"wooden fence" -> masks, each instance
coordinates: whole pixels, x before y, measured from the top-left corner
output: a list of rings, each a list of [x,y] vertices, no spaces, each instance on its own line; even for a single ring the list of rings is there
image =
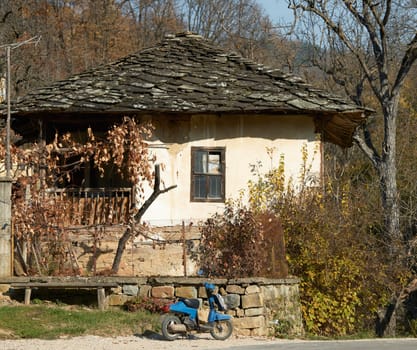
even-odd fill
[[[132,203],[132,188],[66,188],[64,189],[57,189],[49,190],[48,194],[56,199],[60,202],[64,203],[62,216],[65,226],[69,225],[74,226],[83,225],[81,226],[102,225],[127,224],[129,219],[129,214]]]

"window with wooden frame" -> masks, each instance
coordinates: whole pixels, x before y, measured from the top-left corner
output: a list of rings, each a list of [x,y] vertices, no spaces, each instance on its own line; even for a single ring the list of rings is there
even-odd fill
[[[191,147],[191,201],[210,202],[224,202],[225,198],[225,148],[223,147],[210,148],[200,147]]]

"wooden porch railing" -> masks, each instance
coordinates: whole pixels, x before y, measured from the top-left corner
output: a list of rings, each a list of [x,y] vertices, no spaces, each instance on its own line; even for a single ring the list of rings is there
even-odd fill
[[[62,218],[66,225],[70,225],[79,226],[126,224],[129,219],[129,213],[132,202],[132,188],[66,188],[64,189],[50,189],[48,192],[50,196],[54,196],[57,200],[61,201],[64,213]]]

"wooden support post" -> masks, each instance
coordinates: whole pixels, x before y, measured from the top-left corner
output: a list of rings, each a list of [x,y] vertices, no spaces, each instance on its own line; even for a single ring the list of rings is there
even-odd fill
[[[11,216],[11,196],[12,180],[9,178],[0,178],[0,277],[9,277],[13,275],[12,248],[12,239]]]
[[[30,287],[26,287],[25,289],[25,293],[24,304],[26,305],[30,305],[31,295],[31,289]]]
[[[103,310],[102,311],[106,309],[106,297],[105,288],[101,287],[98,287],[97,290],[97,294],[98,306],[99,310]]]

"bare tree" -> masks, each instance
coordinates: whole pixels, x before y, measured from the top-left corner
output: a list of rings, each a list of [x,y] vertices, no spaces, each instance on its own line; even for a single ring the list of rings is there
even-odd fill
[[[405,79],[417,57],[417,36],[415,28],[417,13],[416,8],[407,8],[399,2],[390,0],[379,1],[365,0],[360,1],[342,0],[303,1],[295,0],[290,0],[289,4],[294,10],[297,20],[302,16],[310,21],[308,25],[312,33],[317,34],[315,38],[315,45],[319,45],[324,50],[329,50],[333,61],[345,57],[356,60],[360,76],[356,83],[356,102],[361,103],[362,92],[365,81],[371,89],[380,107],[384,124],[384,136],[380,149],[373,144],[370,131],[364,126],[362,136],[358,135],[354,138],[357,144],[370,160],[379,174],[382,205],[384,210],[385,238],[389,243],[393,254],[399,253],[398,246],[402,241],[396,178],[396,133],[398,106],[401,90]],[[338,65],[332,64],[333,68],[345,65],[339,60]],[[349,79],[348,71],[343,73],[344,79]]]
[[[155,168],[154,185],[152,194],[145,201],[137,212],[132,216],[130,225],[126,229],[122,236],[120,238],[118,242],[118,246],[116,252],[113,262],[111,272],[116,274],[118,273],[123,254],[125,250],[128,240],[140,234],[140,222],[143,216],[147,210],[152,204],[160,195],[169,191],[177,187],[176,185],[170,186],[166,188],[161,189],[160,165],[156,163]]]
[[[183,25],[177,13],[177,0],[118,0],[117,2],[124,15],[130,21],[134,35],[133,40],[137,48],[149,47],[151,45],[163,39],[164,35],[168,33],[173,33],[184,30]]]
[[[183,1],[179,1],[178,11],[187,30],[197,33],[223,46],[238,52],[245,57],[259,61],[265,61],[269,47],[273,46],[277,43],[275,40],[278,34],[274,31],[270,18],[263,11],[259,4],[253,0],[187,0]]]
[[[201,35],[228,49],[232,49],[242,55],[262,63],[275,65],[274,60],[285,42],[275,31],[269,18],[255,0],[85,0],[81,1],[65,0],[1,0],[0,5],[0,44],[16,42],[35,36],[42,36],[42,40],[36,50],[23,50],[13,57],[12,67],[15,95],[22,95],[31,89],[111,61],[143,48],[151,46],[163,39],[165,35],[188,30]]]
[[[113,60],[132,52],[137,49],[134,35],[133,24],[126,15],[122,5],[116,0],[94,0],[83,1],[61,0],[57,1],[43,0],[1,0],[0,5],[0,45],[23,41],[34,36],[41,36],[42,40],[36,49],[30,48],[20,50],[19,54],[13,55],[12,73],[15,78],[13,89],[16,95],[21,95],[31,89]]]
[[[380,1],[366,0],[355,1],[351,0],[288,0],[289,6],[294,10],[295,20],[304,35],[321,53],[321,68],[333,77],[334,81],[346,91],[357,103],[362,104],[364,99],[364,92],[369,86],[383,123],[382,140],[379,146],[375,142],[378,138],[367,125],[363,126],[362,133],[355,135],[355,142],[371,162],[379,177],[381,202],[383,212],[384,240],[388,248],[388,257],[393,262],[404,262],[405,253],[404,244],[407,238],[401,231],[399,197],[397,185],[397,130],[399,102],[404,83],[417,57],[417,7],[413,1],[384,0]],[[380,319],[382,333],[387,329],[393,331],[395,320],[395,311],[401,302],[400,297],[395,297],[391,306]]]

